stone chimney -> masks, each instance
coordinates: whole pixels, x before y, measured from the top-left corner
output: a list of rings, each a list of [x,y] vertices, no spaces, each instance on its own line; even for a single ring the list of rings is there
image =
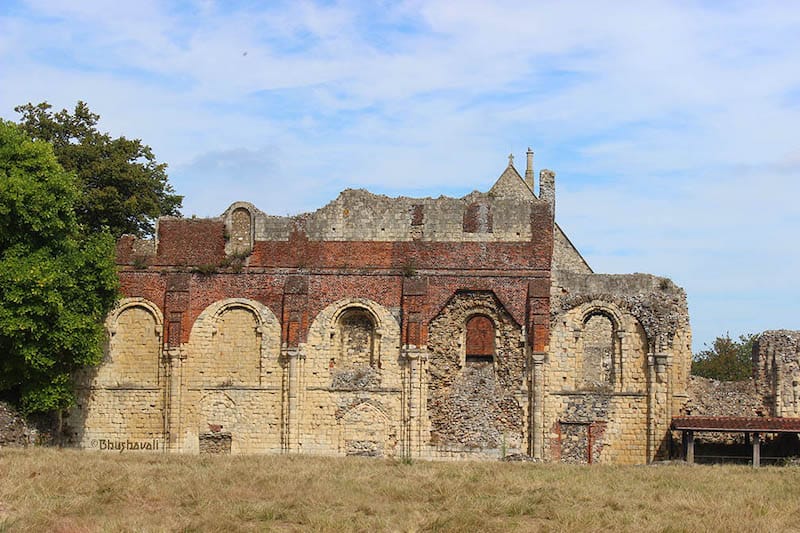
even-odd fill
[[[539,198],[546,201],[550,204],[552,213],[555,213],[555,172],[547,169],[540,170],[539,183]]]
[[[533,193],[534,189],[534,180],[533,159],[534,153],[529,146],[526,153],[527,157],[527,161],[525,175],[525,181],[528,186]]]

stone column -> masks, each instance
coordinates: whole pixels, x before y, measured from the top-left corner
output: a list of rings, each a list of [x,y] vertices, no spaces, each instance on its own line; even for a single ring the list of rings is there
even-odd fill
[[[648,369],[648,443],[647,450],[648,462],[655,460],[665,452],[663,445],[670,422],[671,402],[669,396],[669,354],[661,352],[656,353],[650,352],[647,357]]]
[[[408,457],[421,456],[421,424],[420,409],[422,400],[421,396],[420,377],[420,366],[423,350],[415,347],[406,347],[404,350],[405,361],[408,368],[408,380],[406,392],[407,396],[407,412],[403,422],[406,435],[406,440],[404,452]]]
[[[284,349],[284,356],[288,361],[288,381],[287,401],[288,405],[287,409],[286,448],[289,453],[294,453],[299,452],[299,418],[298,414],[299,368],[299,351],[295,349]]]
[[[180,452],[183,447],[182,423],[183,417],[182,409],[183,375],[183,361],[186,357],[183,348],[169,348],[166,353],[165,362],[166,378],[166,400],[165,404],[166,410],[165,423],[166,449],[171,452]]]
[[[544,445],[544,364],[549,347],[550,335],[550,277],[529,280],[526,311],[526,350],[530,350],[531,376],[530,390],[529,394],[532,405],[530,406],[529,453],[537,458],[543,457]]]
[[[531,445],[531,454],[534,458],[543,459],[544,443],[544,372],[545,352],[532,352],[532,372],[531,395],[532,399],[530,435]]]

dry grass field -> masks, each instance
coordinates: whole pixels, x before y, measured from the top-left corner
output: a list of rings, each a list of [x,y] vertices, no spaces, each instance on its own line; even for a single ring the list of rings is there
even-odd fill
[[[587,467],[517,463],[437,463],[285,456],[211,457],[84,452],[52,449],[0,450],[0,531],[354,531],[800,531],[800,467],[750,469],[742,466]]]

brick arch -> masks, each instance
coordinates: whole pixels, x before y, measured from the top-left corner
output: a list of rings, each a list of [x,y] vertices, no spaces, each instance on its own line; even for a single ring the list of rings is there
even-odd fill
[[[471,359],[479,360],[484,359],[492,362],[494,357],[495,351],[497,328],[494,320],[490,317],[483,313],[477,312],[465,318],[465,333],[464,350],[467,362]]]

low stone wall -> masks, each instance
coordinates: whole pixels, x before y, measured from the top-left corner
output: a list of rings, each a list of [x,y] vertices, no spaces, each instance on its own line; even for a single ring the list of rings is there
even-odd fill
[[[687,393],[689,397],[684,414],[691,416],[737,416],[748,417],[759,416],[767,414],[762,397],[758,395],[753,379],[741,381],[723,381],[695,376],[690,376]]]
[[[687,392],[689,398],[683,414],[691,416],[731,416],[750,417],[767,415],[768,411],[761,396],[757,392],[753,378],[742,381],[723,381],[695,376],[690,376]],[[697,437],[700,442],[719,444],[744,444],[744,434],[738,433],[714,433],[698,432]],[[680,435],[674,435],[675,439]]]

